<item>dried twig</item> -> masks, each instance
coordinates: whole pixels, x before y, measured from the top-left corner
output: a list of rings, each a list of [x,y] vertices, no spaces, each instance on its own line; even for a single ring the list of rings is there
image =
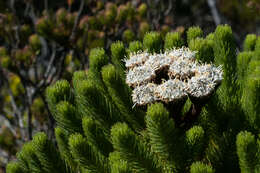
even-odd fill
[[[222,20],[221,22],[221,17],[217,9],[216,5],[216,1],[214,0],[207,0],[208,5],[211,11],[214,21],[216,25],[216,26],[220,24],[221,24]]]
[[[56,49],[56,44],[53,43],[52,46],[52,54],[45,73],[44,75],[44,79],[48,78],[49,75],[51,71],[51,69],[53,65],[56,55],[57,50]]]
[[[85,3],[85,0],[81,0],[81,2],[79,10],[75,19],[73,28],[71,34],[70,39],[71,41],[75,39],[76,34],[76,30],[80,19],[81,14],[83,11]]]
[[[174,6],[172,5],[175,4],[175,0],[169,0],[168,8],[167,9],[164,13],[164,16],[168,16],[171,11],[173,11]]]

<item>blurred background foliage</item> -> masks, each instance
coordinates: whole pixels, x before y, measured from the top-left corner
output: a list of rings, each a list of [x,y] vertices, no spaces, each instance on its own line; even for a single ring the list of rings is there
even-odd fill
[[[7,161],[11,159],[22,144],[30,139],[36,131],[46,131],[49,137],[53,138],[53,129],[55,125],[46,103],[44,90],[50,84],[62,78],[70,81],[73,72],[77,70],[88,70],[88,57],[91,48],[102,47],[109,52],[109,48],[112,42],[120,40],[127,44],[134,40],[142,40],[146,32],[153,30],[159,31],[163,36],[170,31],[178,31],[182,37],[189,26],[200,26],[206,35],[213,32],[217,24],[227,23],[231,26],[235,37],[237,46],[242,49],[242,43],[246,34],[251,33],[260,34],[260,0],[166,0],[162,1],[158,0],[59,0],[52,1],[48,0],[0,0],[0,116],[0,164],[4,167]]]

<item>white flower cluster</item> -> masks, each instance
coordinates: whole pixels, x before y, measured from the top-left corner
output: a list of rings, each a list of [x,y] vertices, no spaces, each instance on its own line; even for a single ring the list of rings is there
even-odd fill
[[[196,52],[195,52],[183,47],[184,48],[170,50],[164,53],[156,54],[152,54],[145,52],[141,52],[130,55],[130,58],[125,60],[125,62],[127,69],[126,83],[130,86],[134,88],[132,95],[133,102],[138,105],[145,105],[156,101],[171,102],[175,102],[190,96],[199,98],[209,96],[215,89],[218,84],[222,81],[223,72],[221,66],[217,67],[211,64],[201,64],[195,61]],[[165,77],[166,74],[166,79],[157,79],[161,77]],[[161,76],[160,73],[167,73]]]
[[[185,83],[177,79],[171,80],[171,79],[165,82],[160,85],[157,86],[154,93],[155,93],[156,97],[166,102],[169,102],[179,100],[186,97],[187,95],[185,91]]]

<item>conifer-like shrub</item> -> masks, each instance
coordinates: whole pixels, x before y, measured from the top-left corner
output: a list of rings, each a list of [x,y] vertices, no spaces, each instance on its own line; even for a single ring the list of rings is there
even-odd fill
[[[41,172],[45,173],[60,172],[67,172],[124,173],[128,172],[163,173],[188,172],[195,173],[232,172],[255,173],[259,172],[260,164],[259,105],[259,71],[259,58],[260,38],[258,37],[251,55],[242,52],[237,55],[231,28],[226,25],[219,25],[211,35],[204,37],[203,33],[198,27],[188,30],[188,40],[181,43],[187,45],[196,44],[196,39],[203,39],[209,48],[204,50],[199,46],[194,46],[192,51],[187,48],[176,48],[182,39],[174,33],[167,33],[165,39],[157,32],[147,33],[142,42],[136,41],[130,43],[128,47],[119,41],[112,44],[110,48],[111,55],[101,48],[90,50],[90,66],[88,70],[75,72],[71,83],[65,80],[60,80],[46,89],[46,96],[49,107],[57,124],[55,131],[57,147],[42,133],[38,133],[31,142],[27,143],[17,155],[17,160],[8,164],[6,173],[16,173]],[[209,58],[211,63],[205,64],[206,57],[200,51],[213,56]],[[182,95],[175,97],[176,88],[183,89]],[[252,47],[252,42],[245,41],[245,47]],[[149,96],[139,94],[144,92],[149,93]],[[200,87],[208,90],[200,91]],[[203,78],[200,83],[198,78]],[[200,94],[196,95],[198,89]],[[193,51],[198,51],[196,55]],[[169,98],[165,97],[164,92]],[[152,89],[156,91],[147,91]]]
[[[6,140],[2,140],[2,147],[0,147],[0,152],[6,152],[5,160],[14,157],[13,151],[20,147],[25,142],[31,140],[34,133],[39,131],[43,131],[53,138],[55,122],[48,107],[44,92],[47,87],[52,84],[61,79],[72,80],[73,72],[78,70],[87,69],[89,65],[90,50],[94,48],[103,48],[107,53],[112,43],[118,40],[122,40],[121,50],[117,52],[117,45],[115,45],[115,51],[112,57],[118,56],[117,53],[125,50],[123,44],[127,44],[135,40],[143,40],[144,34],[153,29],[157,31],[168,31],[173,27],[173,22],[168,23],[164,20],[152,18],[157,14],[151,14],[148,7],[155,3],[147,3],[147,1],[79,0],[26,0],[12,1],[0,0],[0,101],[1,105],[0,110],[0,127],[4,126],[8,128],[15,140],[13,149],[5,145],[11,146]],[[163,7],[159,9],[157,13],[166,9],[165,3],[159,3]],[[7,161],[2,161],[2,154],[0,160],[0,165],[6,165]],[[168,14],[172,11],[173,7],[167,8]],[[0,130],[0,136],[4,138],[5,134]],[[168,30],[162,29],[164,27],[168,28]]]

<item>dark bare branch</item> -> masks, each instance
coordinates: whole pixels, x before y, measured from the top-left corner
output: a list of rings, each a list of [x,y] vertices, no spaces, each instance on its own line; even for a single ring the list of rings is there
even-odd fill
[[[85,0],[81,0],[81,2],[79,10],[75,19],[74,24],[70,38],[71,41],[75,39],[77,27],[80,19],[81,14],[83,11],[85,3]]]
[[[220,24],[221,24],[221,17],[217,9],[216,5],[216,1],[214,0],[207,0],[208,5],[210,8],[214,21],[216,25],[216,26]]]

